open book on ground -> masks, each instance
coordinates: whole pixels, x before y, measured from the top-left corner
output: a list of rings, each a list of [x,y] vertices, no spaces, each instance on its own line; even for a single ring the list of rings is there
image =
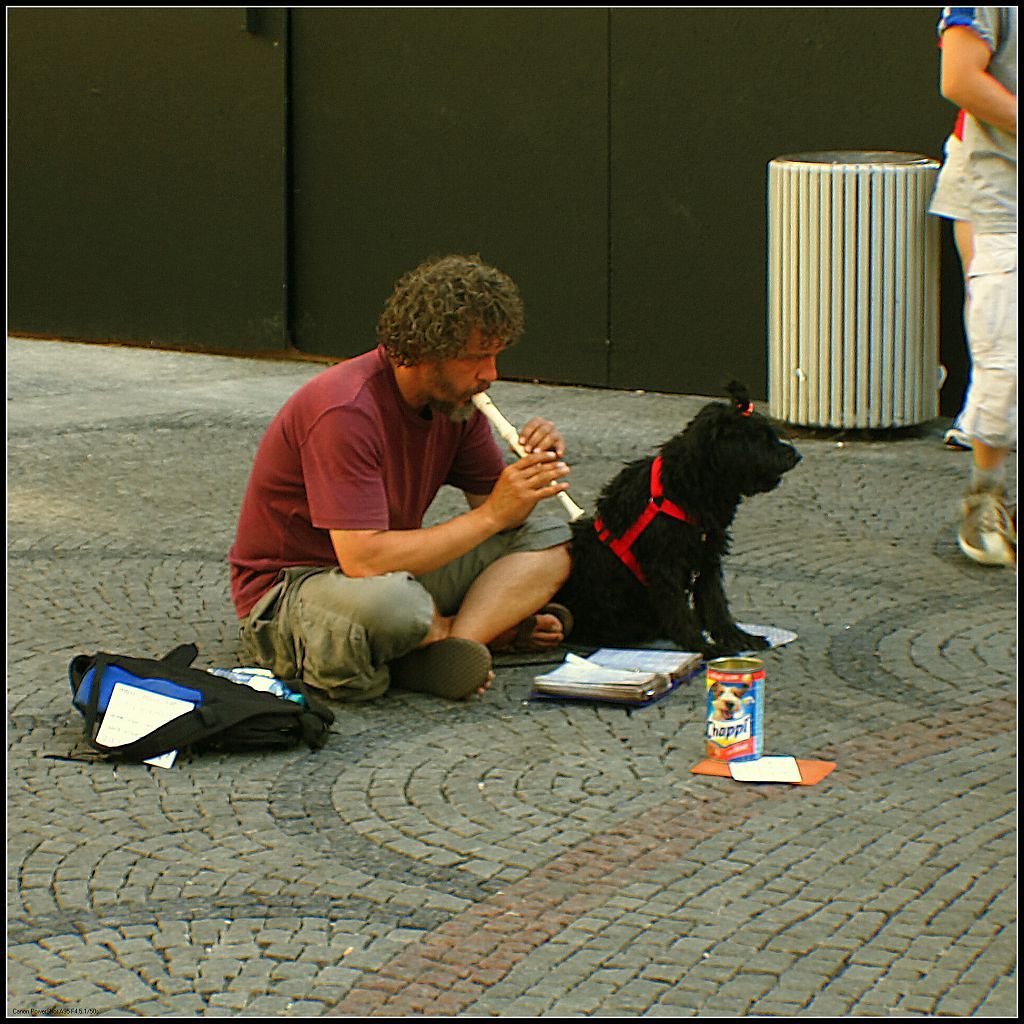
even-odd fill
[[[533,697],[610,701],[629,704],[646,704],[666,695],[700,668],[702,661],[700,653],[643,649],[637,650],[602,648],[585,658],[569,653],[562,665],[534,679]]]

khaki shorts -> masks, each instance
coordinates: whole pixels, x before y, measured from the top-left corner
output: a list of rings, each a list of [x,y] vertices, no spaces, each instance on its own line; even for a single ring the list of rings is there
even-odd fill
[[[447,617],[457,612],[469,588],[482,571],[502,557],[518,552],[542,550],[565,544],[570,538],[570,528],[558,518],[533,517],[517,530],[499,534],[449,564],[418,578],[404,571],[368,578],[347,578],[338,568],[294,567],[283,569],[276,584],[258,601],[239,629],[244,663],[266,667],[281,679],[300,678],[332,699],[367,700],[384,694],[390,682],[389,663],[415,649],[428,633],[436,610]]]

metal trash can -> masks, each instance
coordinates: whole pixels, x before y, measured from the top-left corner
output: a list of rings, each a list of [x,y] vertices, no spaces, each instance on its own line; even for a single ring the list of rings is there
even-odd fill
[[[939,163],[923,155],[880,151],[829,151],[782,156],[770,161],[768,176],[768,289],[769,413],[782,421],[809,426],[852,428],[892,428],[927,422],[938,415],[938,357],[939,239],[937,219],[926,214]]]

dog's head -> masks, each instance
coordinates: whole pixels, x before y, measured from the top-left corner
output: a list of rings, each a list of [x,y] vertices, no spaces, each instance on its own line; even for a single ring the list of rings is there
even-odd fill
[[[666,446],[666,451],[677,440],[700,451],[705,459],[708,473],[739,494],[747,496],[772,490],[778,486],[783,475],[797,465],[801,459],[799,452],[776,429],[768,419],[755,411],[746,387],[735,381],[726,387],[732,401],[711,403],[703,408],[680,435]]]

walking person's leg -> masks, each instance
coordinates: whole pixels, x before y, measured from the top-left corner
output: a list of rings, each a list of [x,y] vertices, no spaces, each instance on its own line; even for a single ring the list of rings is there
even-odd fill
[[[970,486],[964,500],[958,540],[962,551],[974,560],[984,564],[1013,565],[1016,560],[1016,523],[1006,507],[1006,458],[1017,437],[1017,266],[1016,235],[977,235],[969,273],[968,339],[972,361],[971,382],[963,415],[963,427],[972,440],[972,470]]]

